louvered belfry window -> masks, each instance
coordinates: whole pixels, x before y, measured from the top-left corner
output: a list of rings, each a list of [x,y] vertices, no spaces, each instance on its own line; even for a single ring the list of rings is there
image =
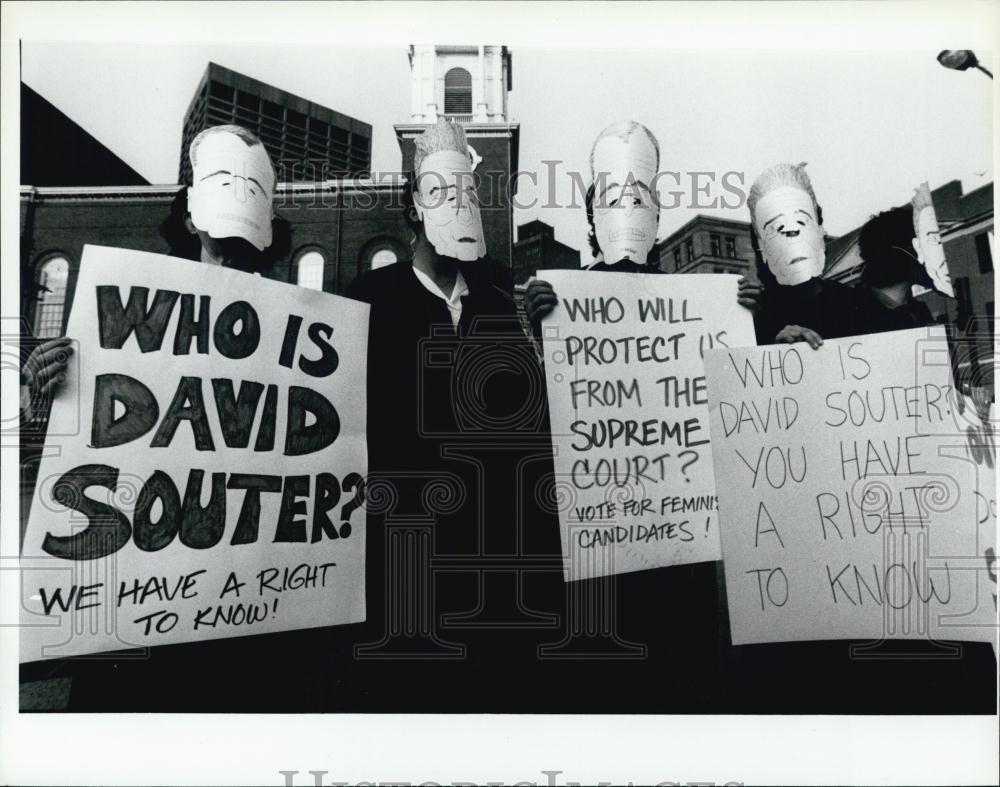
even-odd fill
[[[445,114],[472,114],[472,78],[470,73],[462,68],[452,68],[445,74],[444,105]]]

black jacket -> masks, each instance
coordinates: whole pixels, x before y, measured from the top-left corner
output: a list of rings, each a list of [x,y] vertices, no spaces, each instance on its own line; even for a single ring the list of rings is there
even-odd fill
[[[766,289],[755,324],[758,344],[774,344],[776,335],[786,326],[797,325],[811,329],[825,339],[839,338],[868,333],[871,323],[869,298],[860,290],[834,281],[815,278],[802,284],[793,286],[774,285]]]
[[[332,698],[331,708],[407,712],[521,710],[536,680],[524,673],[534,665],[538,639],[534,630],[493,625],[495,616],[525,600],[513,598],[519,565],[543,568],[532,607],[556,605],[562,593],[558,532],[538,490],[552,470],[544,373],[518,318],[507,267],[487,260],[459,265],[469,289],[456,330],[445,302],[420,283],[409,260],[359,275],[345,294],[371,305],[368,360],[369,511],[366,544],[367,622],[344,630],[356,644],[379,642],[383,656],[398,646],[430,654],[451,652],[443,641],[466,649],[461,658],[354,659],[347,694]],[[430,635],[409,644],[390,630],[423,597],[428,609],[421,623]],[[397,553],[411,522],[426,533],[423,575]],[[501,586],[501,612],[495,609],[498,598],[485,589],[499,579]],[[469,626],[454,621],[464,615]]]

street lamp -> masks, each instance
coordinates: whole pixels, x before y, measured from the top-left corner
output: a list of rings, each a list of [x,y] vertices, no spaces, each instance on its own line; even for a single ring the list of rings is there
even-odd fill
[[[992,80],[993,76],[991,72],[979,63],[974,53],[970,50],[943,50],[938,54],[937,59],[940,64],[946,68],[963,71],[972,68],[976,68],[987,74]]]

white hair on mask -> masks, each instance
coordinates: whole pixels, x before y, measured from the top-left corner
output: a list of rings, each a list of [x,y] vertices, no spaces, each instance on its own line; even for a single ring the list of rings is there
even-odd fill
[[[817,202],[809,176],[805,171],[806,162],[802,162],[798,164],[782,163],[776,164],[762,172],[755,180],[749,192],[748,203],[752,222],[754,221],[756,206],[759,200],[768,193],[778,188],[785,187],[791,187],[800,189],[808,193],[814,206],[818,208]]]
[[[635,134],[642,133],[647,137],[655,151],[657,170],[659,166],[660,150],[657,139],[647,127],[637,122],[629,120],[616,122],[603,129],[593,143],[590,156],[590,165],[592,178],[596,177],[594,162],[594,152],[601,140],[610,137],[616,137],[628,143]]]
[[[210,126],[201,131],[192,141],[189,146],[189,157],[192,167],[197,167],[197,149],[206,138],[219,133],[229,133],[240,139],[250,148],[257,146],[264,147],[262,142],[253,132],[241,126],[228,124],[226,125]]]
[[[429,155],[442,151],[454,151],[469,157],[470,165],[472,160],[470,155],[466,137],[463,127],[444,118],[439,118],[436,125],[432,126],[415,138],[414,174],[419,176],[423,160]]]

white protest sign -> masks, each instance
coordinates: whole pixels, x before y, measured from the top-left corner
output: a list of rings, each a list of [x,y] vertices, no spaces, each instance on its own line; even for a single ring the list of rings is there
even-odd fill
[[[136,251],[86,246],[66,334],[78,343],[67,378],[52,407],[48,434],[61,436],[41,463],[22,550],[21,661],[355,622],[365,619],[364,573],[365,535],[367,305],[219,267]]]
[[[974,397],[963,396],[956,420],[960,431],[964,430],[966,441],[964,448],[950,451],[951,456],[962,459],[966,456],[975,463],[978,473],[975,493],[977,526],[983,530],[985,536],[979,541],[980,551],[986,570],[979,572],[980,583],[980,598],[991,600],[994,616],[998,609],[998,569],[996,531],[997,510],[996,505],[996,407],[988,398],[991,393],[981,388]],[[996,656],[1000,642],[995,636],[991,641]]]
[[[546,375],[564,559],[564,577],[567,581],[674,565],[719,560],[720,551],[716,518],[716,494],[709,441],[707,400],[702,355],[711,348],[754,344],[751,313],[736,303],[737,277],[716,274],[678,276],[600,272],[540,271],[538,276],[552,284],[560,302],[543,323]]]
[[[983,495],[993,499],[993,471],[981,471],[971,455],[953,387],[944,329],[935,327],[826,341],[817,351],[804,344],[712,351],[705,356],[716,476],[727,480],[719,488],[720,523],[733,644],[830,639],[917,639],[989,641],[996,636],[995,603],[984,590],[989,586],[984,550],[995,540],[995,520],[976,514]]]

